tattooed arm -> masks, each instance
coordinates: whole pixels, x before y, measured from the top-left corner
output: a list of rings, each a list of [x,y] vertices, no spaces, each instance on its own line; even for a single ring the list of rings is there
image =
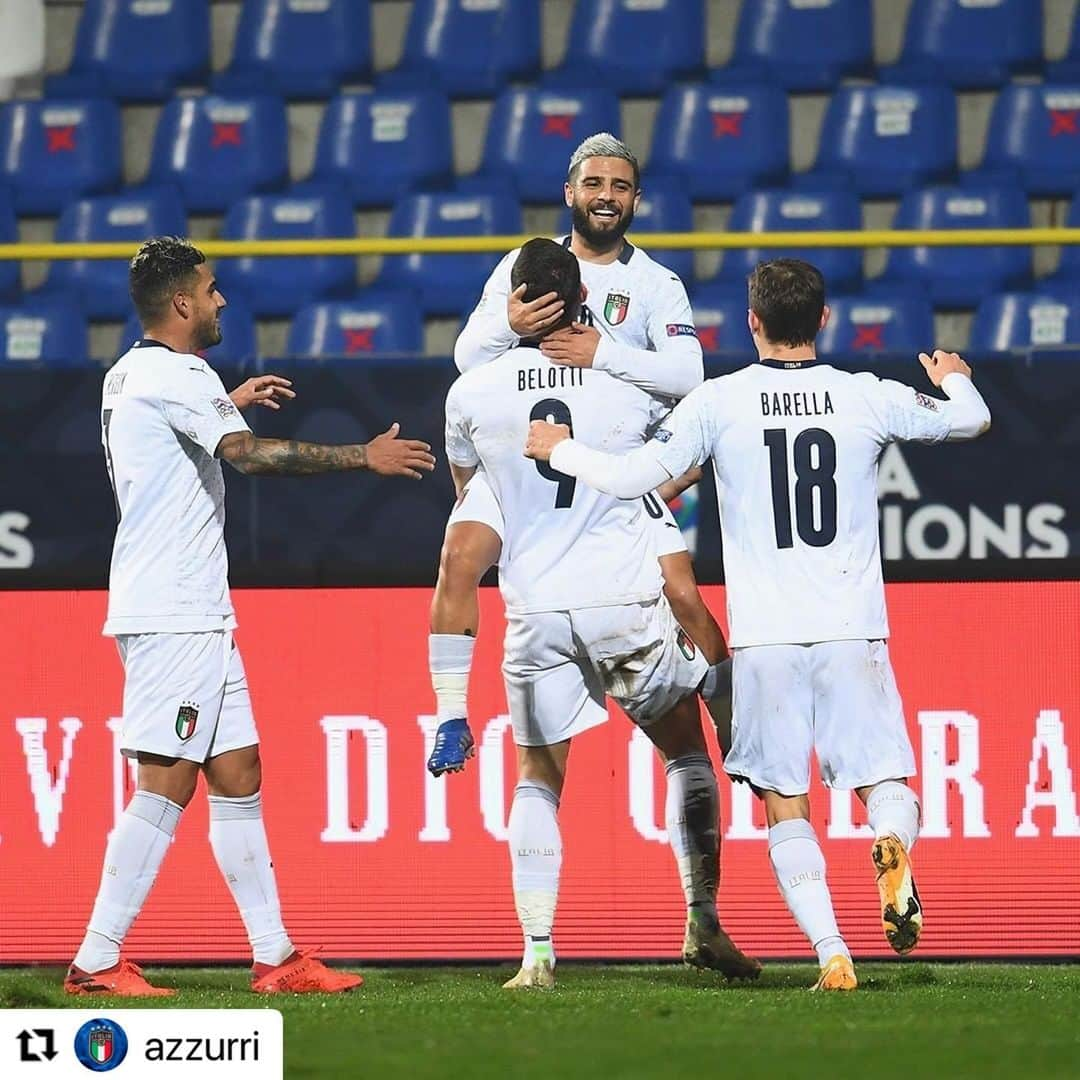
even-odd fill
[[[247,431],[230,433],[221,438],[215,455],[226,461],[239,471],[246,474],[307,475],[336,471],[366,469],[384,475],[422,478],[422,472],[432,472],[435,461],[428,444],[417,440],[398,439],[399,424],[395,423],[388,430],[366,444],[329,445],[291,440],[259,438]]]

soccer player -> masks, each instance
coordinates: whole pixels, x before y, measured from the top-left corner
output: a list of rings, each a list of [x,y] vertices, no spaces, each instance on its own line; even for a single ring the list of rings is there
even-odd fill
[[[119,518],[111,565],[106,635],[115,636],[125,671],[121,751],[138,761],[137,788],[107,844],[100,887],[85,936],[64,983],[68,993],[158,997],[175,991],[153,987],[121,952],[123,940],[147,898],[181,816],[203,772],[209,793],[211,848],[244,922],[254,955],[252,986],[256,992],[336,992],[360,985],[361,977],[331,970],[314,957],[298,953],[284,928],[262,814],[259,746],[243,664],[232,637],[237,624],[229,594],[224,529],[224,485],[219,458],[245,473],[296,475],[348,469],[419,478],[435,464],[426,443],[396,439],[397,424],[367,444],[333,446],[254,437],[239,410],[255,402],[277,408],[278,398],[293,397],[288,380],[266,375],[248,381],[229,396],[215,371],[197,353],[221,341],[219,314],[226,303],[201,252],[183,239],[160,237],[144,242],[130,264],[130,290],[144,335],[105,375],[102,404],[102,442]]]
[[[666,819],[688,906],[683,959],[697,966],[717,968],[730,977],[756,977],[760,965],[737,950],[720,925],[716,909],[719,841],[717,783],[704,739],[696,693],[709,665],[675,619],[662,591],[662,581],[644,506],[604,496],[543,464],[526,461],[520,449],[531,419],[551,416],[569,425],[588,442],[622,449],[641,445],[654,400],[632,384],[599,371],[554,365],[543,353],[529,342],[458,378],[447,397],[447,455],[459,491],[482,467],[501,512],[503,531],[500,579],[508,620],[503,669],[519,767],[508,829],[514,892],[525,945],[521,971],[505,985],[511,989],[554,986],[555,955],[551,935],[562,858],[557,812],[572,737],[606,721],[605,691],[612,696],[652,740],[665,763],[668,784]],[[523,246],[512,267],[512,286],[529,285],[523,296],[558,293],[565,313],[556,328],[570,325],[576,317],[581,290],[579,261],[555,241],[535,238]]]
[[[572,211],[573,231],[561,242],[578,258],[588,298],[577,325],[564,325],[564,302],[554,293],[525,295],[528,282],[511,287],[511,271],[519,252],[511,251],[492,272],[479,303],[455,344],[455,362],[462,373],[489,362],[522,341],[542,336],[541,353],[558,366],[602,370],[649,393],[658,401],[654,421],[703,380],[702,354],[685,288],[677,276],[624,239],[641,196],[638,162],[628,147],[609,133],[601,133],[584,140],[571,157],[564,195]],[[504,532],[499,508],[482,471],[470,483],[450,516],[432,605],[429,644],[430,668],[440,724],[428,768],[435,774],[463,769],[474,742],[467,724],[466,694],[479,618],[477,591],[481,578],[498,560]],[[685,481],[646,501],[669,600],[678,619],[712,665],[728,656],[722,633],[701,599],[683,536],[663,499],[677,493]],[[723,678],[709,707],[724,725]]]
[[[890,946],[902,955],[915,947],[922,927],[922,910],[909,859],[919,832],[920,806],[907,784],[916,767],[886,646],[888,632],[878,539],[877,464],[885,447],[895,441],[971,440],[989,429],[990,415],[965,362],[955,353],[919,354],[923,369],[950,400],[935,398],[898,382],[838,370],[815,361],[815,337],[828,320],[822,275],[814,266],[792,258],[760,263],[749,279],[749,325],[761,362],[705,384],[679,404],[649,444],[625,456],[601,453],[571,437],[567,427],[535,422],[525,452],[541,465],[623,498],[633,498],[710,457],[714,463],[722,532],[733,663],[734,703],[733,746],[724,763],[730,777],[749,782],[766,805],[770,857],[781,893],[818,955],[821,971],[816,990],[853,990],[857,984],[851,957],[838,929],[826,881],[825,863],[809,816],[809,759],[815,751],[825,785],[855,791],[867,808],[883,929]]]

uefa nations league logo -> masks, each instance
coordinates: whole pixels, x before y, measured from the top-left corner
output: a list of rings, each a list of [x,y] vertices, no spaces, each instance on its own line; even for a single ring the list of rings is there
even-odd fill
[[[119,1024],[105,1018],[95,1018],[84,1024],[76,1033],[74,1047],[77,1058],[88,1069],[95,1072],[107,1072],[117,1067],[125,1058],[128,1048],[128,1040],[126,1034]]]

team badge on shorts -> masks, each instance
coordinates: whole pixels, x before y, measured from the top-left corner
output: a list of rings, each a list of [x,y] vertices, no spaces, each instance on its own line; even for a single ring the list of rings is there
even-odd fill
[[[75,1053],[81,1064],[91,1071],[100,1072],[110,1071],[122,1063],[128,1050],[128,1040],[126,1034],[120,1025],[106,1018],[97,1018],[86,1022],[76,1033],[74,1044]]]
[[[696,645],[688,636],[682,628],[680,627],[677,633],[676,642],[680,651],[686,660],[693,661],[696,656]]]
[[[198,716],[198,707],[194,703],[184,702],[178,711],[175,727],[177,736],[183,741],[187,741],[195,733]]]
[[[607,295],[604,307],[604,317],[610,325],[619,325],[624,321],[627,315],[630,302],[629,296],[623,293],[612,292]]]

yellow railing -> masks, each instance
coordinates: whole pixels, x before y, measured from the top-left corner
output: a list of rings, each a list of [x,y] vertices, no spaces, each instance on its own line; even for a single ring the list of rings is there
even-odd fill
[[[871,230],[751,233],[741,232],[643,233],[632,238],[646,248],[706,250],[745,248],[911,247],[916,246],[1059,245],[1080,244],[1080,228],[1052,228],[943,230]],[[424,253],[504,253],[532,238],[527,236],[348,238],[291,240],[195,241],[209,258],[262,256],[300,256],[323,255],[366,256]],[[28,243],[0,244],[0,260],[53,260],[130,258],[138,244],[126,243]]]

